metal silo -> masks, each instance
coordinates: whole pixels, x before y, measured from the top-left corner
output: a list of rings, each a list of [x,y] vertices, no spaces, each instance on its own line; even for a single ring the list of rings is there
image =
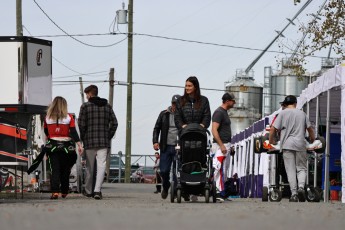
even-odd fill
[[[304,90],[311,81],[316,77],[312,75],[307,75],[297,76],[294,73],[294,68],[290,64],[289,59],[283,60],[282,65],[282,69],[279,73],[271,75],[271,111],[273,112],[279,109],[281,106],[278,102],[282,102],[287,95],[295,95],[297,98],[301,94],[302,90]]]
[[[256,121],[262,118],[262,103],[263,87],[260,85],[255,83],[253,76],[253,71],[251,71],[247,74],[242,70],[237,70],[235,80],[226,84],[225,88],[227,92],[233,92],[236,98],[236,103],[233,109],[229,110],[229,115],[231,122],[232,134],[235,134],[244,129],[248,127]]]

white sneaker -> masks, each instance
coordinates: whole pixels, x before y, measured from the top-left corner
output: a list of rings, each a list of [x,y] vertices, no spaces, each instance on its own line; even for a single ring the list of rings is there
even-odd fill
[[[217,197],[216,200],[220,203],[224,202],[224,199],[220,197]]]

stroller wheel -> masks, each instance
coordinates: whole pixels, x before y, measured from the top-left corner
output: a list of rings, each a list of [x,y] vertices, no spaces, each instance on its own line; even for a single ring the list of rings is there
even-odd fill
[[[280,202],[282,198],[282,192],[278,189],[274,189],[270,192],[269,196],[269,200],[272,202]]]
[[[308,186],[306,189],[306,200],[309,202],[320,202],[320,193],[312,186]]]
[[[174,203],[175,196],[174,191],[174,181],[171,182],[170,191],[170,202],[173,203]]]
[[[181,203],[181,189],[177,189],[176,191],[177,195],[177,203]]]
[[[209,189],[205,189],[205,202],[208,203],[209,203],[210,193]]]
[[[263,202],[267,202],[268,200],[268,187],[263,187],[262,190],[262,200]]]

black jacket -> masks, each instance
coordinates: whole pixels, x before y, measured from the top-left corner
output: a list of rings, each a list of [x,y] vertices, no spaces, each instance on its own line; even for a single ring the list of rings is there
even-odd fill
[[[168,109],[167,110],[161,111],[161,113],[159,115],[153,130],[153,136],[152,140],[153,144],[158,143],[159,143],[160,149],[163,153],[166,149],[167,143],[167,139],[169,127],[169,119],[170,113]]]
[[[193,104],[191,100],[187,100],[187,101],[183,107],[181,105],[181,100],[182,96],[178,101],[176,107],[175,120],[175,124],[179,131],[180,130],[181,130],[183,125],[186,124],[194,123],[203,124],[205,129],[206,129],[210,126],[211,118],[211,114],[210,107],[208,99],[204,96],[201,96],[200,101],[201,99],[201,105],[199,109],[195,109],[194,102]]]

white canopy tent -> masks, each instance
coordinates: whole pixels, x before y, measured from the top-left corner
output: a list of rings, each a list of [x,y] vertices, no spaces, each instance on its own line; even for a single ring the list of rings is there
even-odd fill
[[[344,151],[345,143],[345,61],[342,64],[331,69],[326,72],[315,81],[308,85],[308,87],[304,90],[298,98],[297,108],[301,109],[303,106],[307,105],[307,111],[310,121],[314,123],[317,129],[320,125],[325,125],[326,129],[325,132],[327,145],[325,153],[325,173],[324,177],[325,199],[327,201],[329,197],[329,168],[330,146],[330,133],[341,133],[341,144],[342,192],[342,203],[345,203],[345,149]]]
[[[321,126],[323,130],[316,130],[316,133],[322,133],[326,139],[326,146],[324,168],[323,186],[325,190],[324,197],[326,203],[329,199],[329,177],[330,141],[330,134],[340,134],[341,150],[341,160],[342,198],[342,203],[345,203],[345,143],[345,61],[344,63],[329,70],[320,76],[305,89],[298,98],[297,108],[301,109],[305,108],[310,120],[317,129]],[[240,192],[241,197],[262,197],[261,191],[263,186],[268,186],[270,183],[269,169],[270,157],[267,153],[255,154],[253,149],[254,145],[254,138],[262,135],[266,125],[270,124],[275,115],[278,111],[275,112],[259,121],[256,122],[249,127],[233,136],[231,144],[235,147],[236,155],[227,159],[227,174],[230,178],[233,174],[237,173],[240,179],[241,187]],[[316,188],[317,178],[317,174],[315,169],[314,178],[314,185]],[[318,161],[315,160],[315,168]]]

